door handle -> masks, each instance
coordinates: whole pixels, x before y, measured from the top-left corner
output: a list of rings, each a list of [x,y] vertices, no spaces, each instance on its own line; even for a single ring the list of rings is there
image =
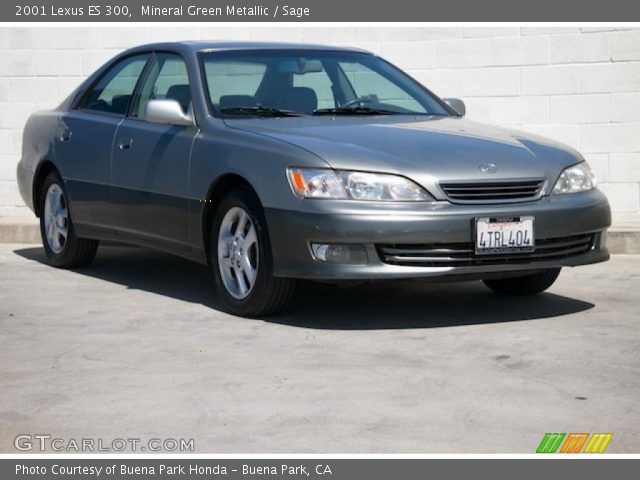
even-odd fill
[[[121,150],[130,150],[132,146],[133,142],[133,139],[128,139],[130,140],[121,140],[118,144],[118,148]]]

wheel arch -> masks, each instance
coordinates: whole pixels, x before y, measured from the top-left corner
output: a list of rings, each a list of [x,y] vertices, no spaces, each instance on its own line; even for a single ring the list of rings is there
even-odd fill
[[[32,192],[33,209],[36,216],[40,217],[41,213],[40,209],[42,190],[42,186],[46,177],[52,172],[55,172],[59,174],[59,170],[51,160],[45,159],[39,163],[35,171],[33,179]]]
[[[256,190],[250,182],[243,176],[236,173],[229,172],[221,175],[214,180],[209,187],[202,211],[201,226],[202,224],[202,239],[207,260],[209,260],[211,239],[211,227],[214,215],[220,201],[226,194],[234,189],[244,187],[248,189],[254,194],[262,208],[262,203]]]

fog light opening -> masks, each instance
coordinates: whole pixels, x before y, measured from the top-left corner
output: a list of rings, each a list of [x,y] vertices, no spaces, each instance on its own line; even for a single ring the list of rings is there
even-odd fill
[[[368,259],[364,245],[352,244],[311,244],[313,254],[316,259],[324,262],[357,265],[362,265],[368,263]]]
[[[607,248],[608,234],[607,230],[604,231],[600,233],[598,245],[599,249],[603,249]]]

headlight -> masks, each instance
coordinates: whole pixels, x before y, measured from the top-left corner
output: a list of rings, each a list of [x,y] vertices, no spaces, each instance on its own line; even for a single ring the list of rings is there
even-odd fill
[[[564,194],[585,191],[595,188],[596,184],[596,180],[587,163],[584,161],[580,163],[564,170],[557,181],[553,190],[553,194]]]
[[[396,175],[349,171],[335,171],[328,169],[311,169],[289,168],[287,172],[290,183],[295,194],[304,198],[346,199],[373,201],[425,201],[431,199],[425,190],[415,183],[403,177]]]

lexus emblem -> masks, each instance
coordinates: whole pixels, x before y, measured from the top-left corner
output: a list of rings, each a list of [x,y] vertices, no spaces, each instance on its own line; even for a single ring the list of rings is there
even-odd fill
[[[492,163],[484,163],[479,165],[479,170],[484,173],[496,173],[498,169],[496,165]]]

